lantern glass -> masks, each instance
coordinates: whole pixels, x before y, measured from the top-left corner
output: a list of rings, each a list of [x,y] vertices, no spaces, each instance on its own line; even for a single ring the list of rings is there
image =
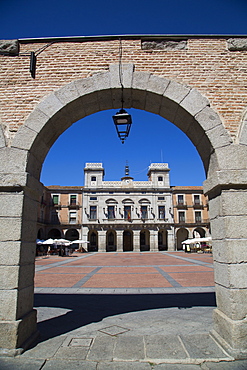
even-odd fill
[[[132,115],[128,114],[123,108],[113,116],[113,120],[117,131],[117,133],[123,144],[124,142],[124,140],[128,137],[130,130],[130,129],[132,122],[131,116]]]

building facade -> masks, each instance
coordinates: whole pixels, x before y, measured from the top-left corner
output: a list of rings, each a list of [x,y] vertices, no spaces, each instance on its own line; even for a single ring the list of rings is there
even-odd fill
[[[129,167],[125,166],[125,173],[120,181],[104,181],[104,169],[102,163],[86,163],[84,170],[84,187],[68,187],[54,186],[44,187],[43,195],[40,203],[38,219],[38,239],[55,238],[64,238],[71,240],[82,239],[88,241],[87,246],[88,251],[97,252],[122,251],[154,251],[163,250],[172,251],[182,249],[181,241],[196,236],[209,236],[209,228],[207,200],[203,193],[202,187],[170,187],[170,170],[167,163],[153,163],[148,167],[148,181],[135,181],[129,174]]]

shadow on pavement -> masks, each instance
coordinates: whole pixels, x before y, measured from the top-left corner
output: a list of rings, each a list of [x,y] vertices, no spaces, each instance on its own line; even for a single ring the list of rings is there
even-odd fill
[[[112,295],[108,294],[53,294],[35,294],[34,299],[34,307],[38,309],[39,307],[58,308],[71,310],[65,314],[47,319],[38,323],[38,329],[41,335],[38,341],[39,342],[61,335],[94,322],[98,322],[107,317],[126,313],[165,308],[170,308],[175,307],[179,308],[204,307],[216,307],[215,293],[210,292],[208,293],[164,294],[116,294]]]

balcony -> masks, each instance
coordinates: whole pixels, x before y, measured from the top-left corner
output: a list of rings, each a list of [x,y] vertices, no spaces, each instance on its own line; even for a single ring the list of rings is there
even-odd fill
[[[203,209],[204,207],[204,205],[200,202],[194,202],[193,204],[193,208],[196,209]]]
[[[209,219],[186,219],[182,220],[179,220],[174,223],[177,224],[182,225],[186,224],[190,224],[199,225],[209,224]]]
[[[80,208],[80,204],[77,202],[72,202],[68,203],[68,208],[71,209],[79,209]]]
[[[179,209],[187,209],[188,207],[186,202],[177,202],[175,207]]]
[[[61,209],[62,206],[60,202],[59,203],[55,203],[51,202],[50,207],[53,207],[57,209]]]

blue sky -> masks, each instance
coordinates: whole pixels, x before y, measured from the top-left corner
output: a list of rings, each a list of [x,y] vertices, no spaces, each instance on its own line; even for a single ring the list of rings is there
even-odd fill
[[[147,0],[127,0],[123,1],[113,0],[59,0],[0,0],[1,23],[0,28],[0,39],[71,36],[137,34],[224,34],[233,35],[247,34],[246,18],[247,10],[247,0]],[[46,185],[83,185],[83,169],[86,162],[103,161],[106,173],[105,180],[118,180],[124,173],[124,167],[127,160],[130,167],[130,174],[137,180],[146,180],[147,166],[152,162],[168,162],[171,169],[171,185],[201,185],[205,178],[204,170],[200,159],[194,147],[186,136],[171,123],[158,116],[138,110],[131,109],[133,123],[129,137],[123,145],[117,137],[111,116],[117,111],[104,111],[85,118],[77,122],[60,137],[51,149],[44,163],[41,177],[41,181]]]

